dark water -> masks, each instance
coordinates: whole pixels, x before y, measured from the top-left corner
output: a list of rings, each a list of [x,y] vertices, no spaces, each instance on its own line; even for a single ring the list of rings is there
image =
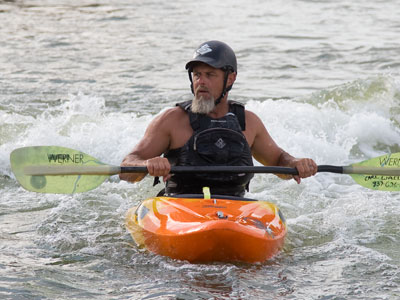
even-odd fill
[[[400,295],[400,256],[398,251],[400,218],[400,193],[366,190],[346,175],[320,174],[298,185],[291,181],[282,181],[271,175],[256,175],[248,196],[273,202],[279,206],[288,220],[289,232],[284,251],[271,261],[256,265],[220,263],[197,265],[156,256],[136,248],[124,226],[124,217],[127,210],[158,191],[160,187],[153,188],[151,177],[136,184],[128,184],[113,177],[95,190],[77,195],[44,195],[26,191],[19,186],[10,169],[9,154],[15,148],[34,145],[59,145],[81,150],[108,163],[118,164],[142,136],[151,119],[164,108],[191,97],[184,65],[197,45],[208,39],[222,39],[236,49],[239,65],[238,79],[229,97],[246,103],[248,108],[258,114],[278,144],[296,157],[313,157],[320,164],[346,165],[390,152],[399,152],[400,128],[399,44],[398,40],[400,4],[395,1],[256,1],[204,2],[116,1],[0,1],[0,299],[397,299]]]

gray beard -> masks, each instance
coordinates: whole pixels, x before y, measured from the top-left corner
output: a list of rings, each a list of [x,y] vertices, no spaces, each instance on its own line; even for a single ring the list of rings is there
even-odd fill
[[[195,96],[192,103],[191,109],[193,113],[205,114],[209,114],[210,113],[214,110],[215,106],[215,101],[214,97],[212,97],[209,99],[205,99],[201,96],[199,97]]]

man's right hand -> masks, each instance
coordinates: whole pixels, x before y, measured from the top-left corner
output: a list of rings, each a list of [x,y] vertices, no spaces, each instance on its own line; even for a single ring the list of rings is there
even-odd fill
[[[167,158],[161,157],[155,157],[145,161],[145,166],[147,167],[149,175],[154,176],[163,176],[165,182],[170,176],[170,174],[171,166]]]

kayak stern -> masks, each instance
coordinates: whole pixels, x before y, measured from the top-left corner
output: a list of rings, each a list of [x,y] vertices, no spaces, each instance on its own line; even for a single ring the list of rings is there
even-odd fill
[[[283,246],[285,236],[287,231],[285,221],[278,208],[273,204],[265,201],[221,199],[214,198],[210,199],[163,197],[154,197],[144,201],[137,207],[129,210],[126,219],[126,225],[136,243],[154,253],[176,259],[197,263],[218,261],[223,262],[231,262],[236,261],[252,263],[265,261],[277,254]]]

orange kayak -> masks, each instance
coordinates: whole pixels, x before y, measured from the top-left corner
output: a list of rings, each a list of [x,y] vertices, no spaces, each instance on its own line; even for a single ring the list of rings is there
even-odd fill
[[[272,203],[243,198],[226,196],[213,196],[209,199],[205,199],[200,195],[181,195],[177,197],[156,197],[145,200],[139,206],[129,210],[126,219],[126,225],[138,247],[143,247],[157,254],[191,262],[231,262],[236,261],[252,263],[266,261],[278,253],[283,246],[285,236],[287,232],[285,221],[279,209]]]

